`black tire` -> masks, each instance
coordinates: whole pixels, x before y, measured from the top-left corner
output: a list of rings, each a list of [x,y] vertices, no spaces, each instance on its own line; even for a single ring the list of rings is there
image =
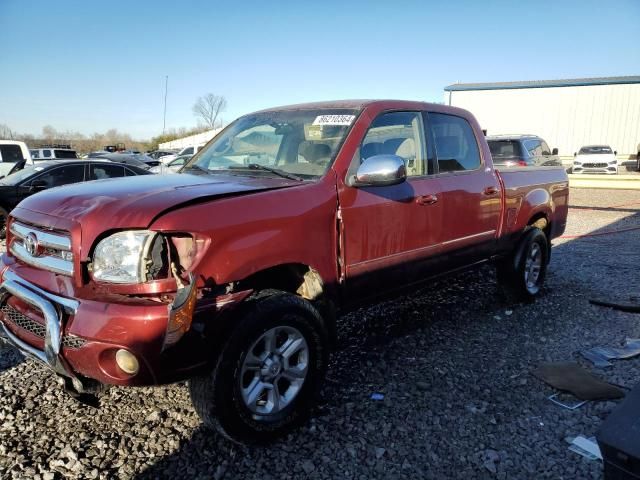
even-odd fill
[[[0,239],[5,239],[6,237],[6,221],[8,217],[9,213],[4,208],[0,207]]]
[[[235,442],[246,444],[267,442],[285,434],[306,420],[317,397],[328,363],[328,335],[320,314],[308,301],[295,295],[279,291],[270,290],[262,292],[243,305],[238,324],[229,335],[213,368],[208,374],[196,377],[189,381],[189,389],[193,405],[205,425],[215,428],[226,437]],[[242,372],[245,359],[255,342],[277,327],[293,329],[303,337],[308,347],[306,359],[307,373],[297,393],[288,404],[276,413],[261,414],[251,410],[243,399],[241,385],[245,378]]]
[[[523,236],[513,254],[497,263],[497,279],[509,301],[520,301],[531,302],[541,291],[544,283],[549,257],[549,245],[548,240],[544,232],[538,228],[532,227]],[[530,267],[533,262],[538,268],[537,275]]]

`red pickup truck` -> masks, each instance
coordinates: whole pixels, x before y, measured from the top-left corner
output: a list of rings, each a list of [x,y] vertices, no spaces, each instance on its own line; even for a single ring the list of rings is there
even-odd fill
[[[188,379],[193,403],[201,418],[238,442],[264,441],[300,423],[309,411],[326,368],[338,314],[440,275],[490,261],[495,262],[501,283],[521,299],[531,299],[540,292],[550,257],[550,242],[565,230],[569,182],[562,168],[549,167],[496,170],[480,127],[470,112],[446,106],[406,101],[342,101],[305,104],[256,112],[239,118],[210,142],[178,174],[103,180],[53,189],[28,197],[12,211],[7,224],[7,253],[0,259],[0,324],[8,342],[51,368],[68,390],[82,396],[103,384],[156,385]]]

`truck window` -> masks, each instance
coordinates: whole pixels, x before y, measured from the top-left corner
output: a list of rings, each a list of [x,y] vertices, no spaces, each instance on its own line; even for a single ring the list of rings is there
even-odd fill
[[[531,156],[541,156],[543,151],[542,146],[540,140],[526,140],[523,142],[525,147]]]
[[[548,146],[547,143],[543,140],[541,141],[542,155],[546,156],[551,155],[551,151]]]
[[[438,113],[429,113],[430,125],[435,143],[439,172],[444,172],[474,170],[480,167],[481,163],[478,145],[472,128],[468,122],[463,118],[451,115]]]
[[[43,156],[46,158],[50,158],[51,156],[51,152],[52,151],[44,149],[46,150],[41,151],[43,152]]]
[[[424,175],[424,151],[421,132],[422,126],[420,114],[416,112],[392,112],[382,114],[373,121],[363,140],[360,149],[360,155],[361,161],[374,155],[391,154],[400,156],[405,162],[408,176],[417,176]]]
[[[77,158],[77,155],[75,151],[71,150],[54,150],[54,154],[55,158],[66,159],[73,158],[73,159]]]
[[[2,162],[8,162],[15,163],[24,160],[21,149],[18,145],[14,145],[8,144],[10,145],[0,145],[0,157],[2,160]]]

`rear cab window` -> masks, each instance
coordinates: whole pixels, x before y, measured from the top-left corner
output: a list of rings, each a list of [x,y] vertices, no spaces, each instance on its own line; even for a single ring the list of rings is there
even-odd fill
[[[2,162],[6,162],[15,163],[24,160],[21,149],[19,145],[0,145],[0,157]]]
[[[482,164],[479,149],[473,129],[466,119],[453,115],[429,112],[429,124],[435,147],[439,173],[466,171],[478,170]]]

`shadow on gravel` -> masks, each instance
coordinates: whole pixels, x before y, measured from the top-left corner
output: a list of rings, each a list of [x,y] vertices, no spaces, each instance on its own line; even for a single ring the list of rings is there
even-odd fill
[[[20,353],[14,348],[9,346],[4,345],[0,342],[0,372],[7,370],[16,366],[24,361],[24,356]]]
[[[483,422],[465,403],[485,397],[499,409],[518,401],[512,395],[515,381],[500,372],[506,366],[526,377],[537,361],[547,355],[546,345],[538,343],[539,334],[560,342],[573,339],[555,350],[571,356],[585,339],[575,330],[581,323],[555,324],[555,314],[548,308],[565,308],[562,296],[573,292],[547,290],[539,302],[543,306],[509,305],[498,295],[492,267],[486,267],[431,283],[412,294],[348,314],[339,322],[339,346],[333,357],[321,403],[309,425],[270,446],[259,448],[244,448],[231,444],[202,426],[172,454],[165,457],[137,477],[141,479],[168,478],[232,478],[249,470],[265,479],[287,474],[292,478],[307,477],[313,468],[335,462],[346,468],[355,468],[369,457],[348,456],[343,450],[356,449],[365,438],[368,446],[379,434],[379,418],[372,418],[379,407],[392,416],[404,408],[421,422],[415,427],[410,416],[393,428],[409,428],[409,434],[399,439],[395,449],[415,452],[415,444],[434,434],[445,450],[435,457],[415,458],[406,473],[416,478],[427,472],[443,471],[443,464],[455,469],[457,459],[446,443],[468,434],[459,422]],[[618,289],[637,288],[639,256],[595,255],[599,248],[613,248],[612,236],[576,238],[553,248],[551,265],[555,288],[594,291],[603,283],[603,278],[586,278],[581,272],[582,259],[598,262],[604,278],[612,268],[617,273],[600,291],[601,295],[613,294]],[[632,215],[592,233],[599,233],[640,224],[640,210]],[[521,411],[550,408],[541,400],[524,391],[520,400],[529,402]],[[528,463],[517,463],[509,468],[511,474],[535,475]],[[481,478],[488,474],[479,459],[464,468]],[[518,322],[510,324],[501,319],[505,308],[519,310]],[[632,233],[616,234],[616,242],[636,240],[628,249],[637,252],[637,237]],[[497,437],[504,443],[523,441],[512,437],[520,434],[497,430]],[[386,391],[387,399],[376,404],[368,398],[373,391]],[[521,413],[505,413],[501,423],[517,422]],[[487,431],[475,430],[475,441],[483,445]],[[585,298],[566,300],[579,303],[575,309],[590,308]],[[599,467],[585,464],[579,476]],[[546,314],[550,321],[543,325],[538,324]],[[543,387],[530,380],[536,392]],[[564,432],[559,431],[552,438],[561,438]],[[462,452],[471,458],[478,453]],[[581,464],[576,457],[573,468]]]
[[[408,390],[409,404],[416,402],[416,379],[422,379],[428,388],[417,386],[418,394],[434,398],[438,403],[432,404],[430,399],[423,401],[438,414],[448,410],[452,420],[445,419],[444,430],[435,430],[436,434],[455,443],[457,436],[468,434],[455,431],[459,420],[470,414],[463,402],[476,401],[486,395],[486,389],[497,390],[513,388],[500,372],[500,365],[515,364],[512,368],[525,374],[535,366],[536,358],[546,354],[542,346],[538,352],[523,352],[519,340],[530,341],[529,349],[537,348],[536,335],[547,335],[542,326],[535,332],[542,311],[561,302],[565,293],[548,288],[540,302],[546,306],[509,305],[498,295],[492,268],[487,266],[479,270],[436,281],[410,295],[353,312],[342,318],[339,327],[339,344],[330,367],[321,405],[310,424],[268,447],[245,448],[233,445],[202,426],[173,453],[138,475],[139,479],[172,478],[229,478],[244,475],[247,470],[263,478],[274,478],[286,474],[293,478],[309,476],[304,457],[317,466],[329,461],[357,465],[358,459],[334,458],[336,444],[358,446],[358,436],[374,437],[377,433],[368,426],[381,420],[370,418],[377,407],[369,398],[372,391],[386,391],[388,397],[403,398],[404,392],[393,391],[393,375],[409,375],[396,382],[397,390]],[[619,287],[639,290],[637,274],[640,256],[595,255],[600,248],[613,248],[613,237],[605,236],[577,238],[553,248],[552,276],[561,278],[560,287],[571,286],[589,295],[604,279],[581,277],[580,256],[584,254],[585,242],[597,242],[585,259],[598,262],[604,278],[609,269],[615,269],[616,275],[599,293],[611,294]],[[420,468],[409,473],[414,475],[451,464],[457,461],[451,451],[438,457],[416,459]],[[599,233],[640,224],[640,210],[632,215],[592,233]],[[516,324],[500,325],[504,307],[520,309],[522,316]],[[437,358],[448,358],[449,366],[420,364],[415,359],[428,351]],[[403,439],[402,448],[411,449],[421,440],[423,425]],[[558,328],[550,334],[563,338],[573,326],[557,325],[552,320],[544,328]],[[617,235],[615,242],[636,240],[628,249],[637,253],[637,238],[631,233]],[[479,478],[488,473],[479,462],[469,467]],[[569,355],[583,339],[578,336],[574,343],[560,346]],[[535,474],[517,463],[510,469],[510,473]],[[580,302],[575,309],[590,308],[585,298],[567,300]],[[462,371],[474,363],[495,368]],[[458,387],[451,378],[460,374],[467,384]],[[386,404],[379,408],[402,409],[402,402]],[[433,373],[440,368],[446,369],[446,376]],[[442,392],[452,392],[443,396],[454,398],[442,402]],[[504,437],[504,443],[515,442],[516,438]],[[511,403],[510,394],[502,402]],[[460,452],[472,458],[475,453]],[[420,413],[420,405],[411,407]],[[475,435],[487,435],[479,429]],[[574,466],[581,464],[576,457]],[[508,414],[502,421],[510,421]]]

